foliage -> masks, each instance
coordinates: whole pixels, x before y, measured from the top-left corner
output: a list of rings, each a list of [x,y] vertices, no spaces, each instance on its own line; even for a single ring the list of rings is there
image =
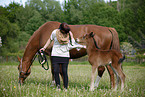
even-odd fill
[[[19,5],[21,4],[19,4],[14,2],[12,2],[8,5],[10,6],[6,6],[7,14],[4,15],[8,17],[6,18],[10,19],[8,20],[13,23],[16,22],[16,14],[18,9],[23,7]]]
[[[31,35],[25,32],[21,32],[21,35],[20,33],[18,37],[19,49],[22,50],[23,49],[24,51],[25,46],[26,46],[28,41],[31,36]]]
[[[42,21],[42,17],[38,11],[35,11],[34,14],[34,16],[29,19],[25,27],[25,31],[29,34],[31,35],[45,22]]]
[[[144,49],[145,47],[145,37],[143,33],[139,30],[138,29],[138,33],[140,36],[141,42],[137,42],[133,37],[129,36],[128,37],[128,41],[136,48],[140,49]]]
[[[34,9],[35,10],[36,10],[41,14],[43,19],[45,20],[43,21],[49,21],[47,20],[51,21],[49,20],[54,21],[62,21],[63,17],[63,11],[61,9],[61,5],[57,2],[59,1],[51,0],[42,0],[44,1],[40,0],[28,0],[27,2],[27,6],[28,6]]]
[[[131,55],[133,50],[135,49],[133,47],[130,43],[126,42],[122,42],[120,46],[122,51],[122,53],[124,53],[126,55]]]
[[[137,53],[144,55],[143,54],[145,53],[145,49],[137,49]]]
[[[17,10],[16,13],[16,22],[19,26],[21,31],[25,31],[25,27],[29,20],[31,18],[35,15],[34,12],[36,11],[32,11],[34,10],[30,7],[26,5],[25,8],[22,7]]]
[[[17,39],[16,39],[19,34],[19,26],[18,28],[17,24],[11,23],[9,21],[6,17],[2,16],[0,16],[0,28],[1,32],[0,35],[2,39],[2,44],[3,44],[1,48],[0,49],[1,55],[6,55],[6,53],[11,52],[17,52],[19,48],[18,47],[19,45],[17,43]]]
[[[137,57],[135,58],[144,59],[145,59],[145,55],[139,54],[135,56]]]

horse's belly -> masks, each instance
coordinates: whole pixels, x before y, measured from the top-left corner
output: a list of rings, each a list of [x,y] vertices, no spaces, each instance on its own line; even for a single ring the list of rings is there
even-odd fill
[[[79,58],[83,56],[87,55],[86,49],[82,48],[79,50],[78,51],[75,47],[74,49],[71,49],[70,52],[70,59],[74,59]]]

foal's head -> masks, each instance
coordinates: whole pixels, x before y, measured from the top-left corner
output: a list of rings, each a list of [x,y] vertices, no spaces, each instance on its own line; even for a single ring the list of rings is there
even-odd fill
[[[93,38],[95,34],[92,32],[90,33],[86,33],[88,34],[84,35],[84,39],[89,40],[87,39]]]
[[[87,42],[88,40],[89,39],[93,37],[94,37],[95,34],[92,32],[90,33],[88,33],[79,38],[76,39],[76,42],[81,43]]]
[[[96,46],[95,47],[95,48],[100,49],[98,46],[96,41],[94,37],[95,34],[92,32],[90,33],[88,33],[81,37],[77,39],[77,42],[80,43],[85,40],[86,45],[92,47]]]

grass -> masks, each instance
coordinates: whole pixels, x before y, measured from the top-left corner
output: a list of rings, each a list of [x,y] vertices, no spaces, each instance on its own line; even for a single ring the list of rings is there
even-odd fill
[[[0,97],[7,97],[5,96],[12,97],[145,97],[145,68],[144,64],[139,65],[137,64],[130,65],[133,63],[124,63],[123,69],[125,74],[126,74],[126,79],[125,88],[123,92],[121,92],[119,86],[117,91],[110,90],[110,78],[108,73],[107,70],[105,72],[100,82],[99,87],[92,92],[89,91],[90,80],[91,76],[91,67],[88,63],[88,65],[79,65],[80,63],[71,62],[68,69],[69,81],[69,87],[67,92],[61,91],[56,91],[55,87],[51,87],[51,74],[50,70],[46,71],[39,65],[35,65],[35,62],[32,67],[32,71],[31,75],[27,78],[24,85],[20,86],[18,83],[18,77],[17,62],[11,62],[7,63],[1,63],[0,66],[0,80],[1,84],[0,89]],[[63,89],[62,83],[62,79],[61,82],[61,88]],[[124,64],[129,64],[127,65]]]

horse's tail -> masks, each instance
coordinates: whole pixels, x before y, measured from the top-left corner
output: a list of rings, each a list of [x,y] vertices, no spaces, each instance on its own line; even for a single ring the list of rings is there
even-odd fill
[[[112,40],[110,48],[114,49],[120,52],[120,48],[119,39],[117,31],[113,28],[109,28],[108,30],[112,33]]]
[[[121,63],[125,60],[125,54],[123,57],[119,59],[118,63],[120,64]]]

